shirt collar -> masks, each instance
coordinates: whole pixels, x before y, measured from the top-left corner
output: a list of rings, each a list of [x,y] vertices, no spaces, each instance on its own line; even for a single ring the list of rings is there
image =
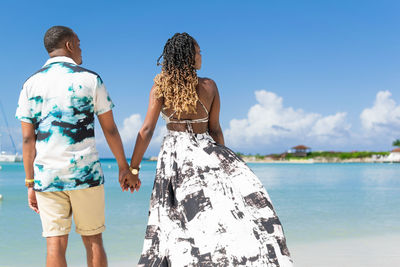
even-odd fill
[[[68,57],[64,56],[55,56],[57,57],[53,57],[49,59],[48,59],[44,65],[44,66],[57,62],[65,62],[73,64],[78,65],[74,60]]]

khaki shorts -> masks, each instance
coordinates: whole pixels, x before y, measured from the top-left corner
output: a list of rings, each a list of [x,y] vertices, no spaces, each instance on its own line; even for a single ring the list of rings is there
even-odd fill
[[[70,232],[72,221],[72,215],[73,215],[77,233],[86,236],[95,235],[101,233],[105,230],[105,220],[104,211],[105,207],[104,194],[104,185],[92,187],[85,189],[67,191],[47,192],[36,192],[36,196],[41,219],[44,237],[48,237],[65,235]]]

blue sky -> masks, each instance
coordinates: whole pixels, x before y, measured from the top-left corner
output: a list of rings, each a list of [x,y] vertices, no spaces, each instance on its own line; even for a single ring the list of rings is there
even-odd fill
[[[116,106],[114,111],[117,124],[123,132],[127,155],[131,154],[137,130],[145,115],[149,91],[155,74],[159,72],[156,62],[166,40],[176,32],[188,32],[199,41],[203,56],[203,66],[198,74],[216,80],[222,100],[221,125],[226,134],[226,143],[236,151],[248,153],[278,153],[300,143],[311,146],[315,150],[390,150],[393,138],[400,138],[400,16],[400,1],[376,1],[85,1],[1,1],[0,6],[0,33],[3,40],[0,44],[1,99],[16,142],[20,148],[19,122],[14,117],[19,91],[26,78],[42,66],[48,57],[41,41],[45,32],[52,25],[65,25],[74,29],[80,37],[83,54],[83,66],[100,73]],[[147,155],[157,154],[162,133],[162,122]],[[98,131],[99,153],[106,157],[111,155]],[[3,135],[4,149],[9,149],[9,143]],[[0,119],[0,128],[4,130],[4,122]]]

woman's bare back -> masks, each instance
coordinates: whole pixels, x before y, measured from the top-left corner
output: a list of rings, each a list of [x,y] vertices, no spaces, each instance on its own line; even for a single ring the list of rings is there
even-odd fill
[[[196,106],[196,113],[189,113],[183,112],[178,120],[172,109],[163,109],[163,113],[170,118],[170,122],[166,125],[169,130],[180,131],[187,131],[187,123],[179,123],[185,121],[189,121],[193,120],[193,123],[191,123],[194,133],[203,133],[209,130],[209,123],[208,125],[209,116],[217,90],[216,86],[213,80],[206,78],[199,78],[199,82],[196,88],[197,96],[198,94],[199,100]],[[200,120],[202,122],[196,122],[196,120]]]

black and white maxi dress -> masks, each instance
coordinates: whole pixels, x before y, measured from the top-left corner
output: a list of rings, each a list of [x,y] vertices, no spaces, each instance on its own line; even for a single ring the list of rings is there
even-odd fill
[[[187,266],[259,266],[282,267],[293,266],[287,246],[282,226],[275,212],[268,194],[259,180],[246,164],[230,149],[215,142],[207,132],[200,134],[193,133],[192,123],[206,122],[208,118],[193,120],[172,121],[175,123],[187,123],[187,131],[169,131],[164,138],[158,159],[156,175],[150,202],[150,209],[143,249],[138,266],[182,267]],[[162,113],[167,123],[171,123],[171,116],[167,117]]]

